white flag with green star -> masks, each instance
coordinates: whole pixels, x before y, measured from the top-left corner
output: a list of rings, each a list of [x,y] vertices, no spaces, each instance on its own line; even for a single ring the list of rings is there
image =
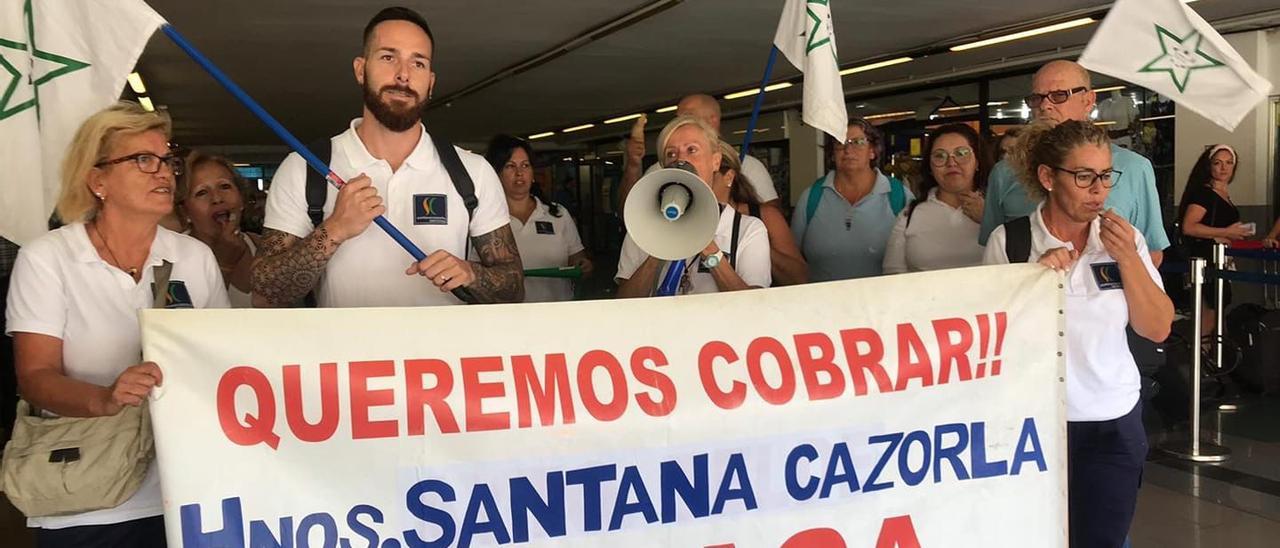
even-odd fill
[[[774,39],[774,45],[791,63],[804,74],[802,121],[831,135],[840,141],[844,140],[847,133],[848,118],[841,79],[838,66],[838,58],[830,8],[830,0],[787,0]]]
[[[0,0],[0,235],[21,245],[44,233],[60,189],[60,165],[75,131],[88,116],[117,100],[136,61],[153,33],[165,21],[141,0]]]
[[[1078,63],[1091,70],[1113,76],[1155,91],[1230,131],[1269,94],[1271,84],[1256,73],[1211,25],[1180,0],[1120,0],[1115,3],[1087,46]]]

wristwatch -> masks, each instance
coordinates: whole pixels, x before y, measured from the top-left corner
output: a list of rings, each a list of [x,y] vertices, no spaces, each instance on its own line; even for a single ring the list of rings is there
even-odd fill
[[[704,257],[701,262],[702,266],[708,270],[714,270],[721,262],[726,254],[722,251],[718,251],[710,255]]]

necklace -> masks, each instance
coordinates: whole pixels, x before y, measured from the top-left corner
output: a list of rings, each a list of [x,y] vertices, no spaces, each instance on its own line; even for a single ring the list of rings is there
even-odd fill
[[[132,277],[136,278],[139,271],[137,267],[127,267],[122,264],[111,249],[105,238],[100,231],[96,222],[92,224],[94,231],[102,242],[112,261],[117,267],[126,272]]]

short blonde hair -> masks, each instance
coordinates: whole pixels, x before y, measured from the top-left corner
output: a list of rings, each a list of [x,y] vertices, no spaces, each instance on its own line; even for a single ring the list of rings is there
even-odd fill
[[[95,217],[101,206],[100,202],[88,187],[88,175],[97,163],[104,161],[112,146],[122,137],[135,135],[150,131],[162,131],[167,139],[171,137],[172,125],[167,114],[147,111],[135,102],[120,101],[94,114],[84,121],[75,134],[62,163],[60,195],[56,207],[57,214],[64,223],[87,221]]]
[[[719,133],[705,121],[691,115],[682,115],[676,117],[667,124],[660,133],[657,142],[657,152],[660,165],[664,165],[663,156],[666,145],[672,134],[682,127],[690,125],[696,126],[704,135],[709,146],[708,152],[717,152],[720,140]]]
[[[213,164],[221,167],[230,173],[232,182],[243,198],[247,190],[248,185],[246,181],[235,168],[234,164],[227,157],[206,153],[199,150],[192,150],[184,159],[185,167],[181,176],[177,177],[176,183],[175,204],[180,205],[187,200],[191,191],[191,183],[197,169],[204,164]]]

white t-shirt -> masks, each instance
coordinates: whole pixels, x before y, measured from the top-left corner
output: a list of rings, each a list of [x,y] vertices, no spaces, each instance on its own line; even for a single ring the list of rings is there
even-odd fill
[[[766,288],[771,285],[771,264],[769,243],[764,223],[755,217],[742,214],[736,260],[734,269],[748,286]],[[624,240],[615,279],[618,283],[631,277],[648,256],[628,235]],[[719,292],[713,276],[701,268],[700,259],[696,255],[685,261],[692,288],[690,294]],[[726,255],[723,260],[727,262],[731,248],[733,223],[736,211],[728,207],[723,207],[714,238],[717,245]],[[654,290],[665,276],[669,263],[660,271]]]
[[[954,208],[937,198],[937,189],[931,189],[927,199],[913,209],[907,208],[899,216],[890,234],[883,262],[884,274],[894,274],[975,266],[982,263],[983,247],[976,242],[980,224],[967,217],[961,208]]]
[[[1066,327],[1067,417],[1069,421],[1107,421],[1123,416],[1133,409],[1140,395],[1140,376],[1128,344],[1126,331],[1129,321],[1129,313],[1118,269],[1099,238],[1100,220],[1092,221],[1086,248],[1066,275]],[[1030,216],[1032,239],[1028,262],[1036,262],[1046,251],[1061,247],[1072,249],[1073,245],[1053,237],[1045,226],[1039,208]],[[984,264],[1007,264],[1005,226],[1000,226],[992,232],[984,253]],[[1163,289],[1161,277],[1151,261],[1145,240],[1140,232],[1135,229],[1135,246],[1149,275]]]
[[[509,224],[506,202],[496,173],[483,157],[457,148],[461,161],[474,182],[478,206],[468,224],[466,208],[442,164],[430,137],[419,124],[422,134],[417,146],[394,174],[388,162],[372,157],[355,132],[362,120],[355,119],[347,131],[332,138],[331,169],[346,181],[362,173],[368,175],[387,209],[385,217],[427,255],[441,249],[465,259],[470,236],[482,236]],[[440,291],[422,276],[405,276],[404,271],[415,260],[374,223],[361,234],[343,243],[331,258],[317,289],[317,302],[322,307],[427,306],[461,304],[452,294]],[[279,166],[267,198],[264,227],[285,232],[303,239],[314,230],[307,212],[305,193],[307,163],[294,152]],[[330,185],[324,210],[325,217],[333,213],[338,191]]]
[[[559,217],[553,216],[548,205],[535,198],[536,205],[527,223],[523,223],[513,215],[509,218],[524,269],[532,269],[568,266],[568,257],[584,249],[575,223],[563,206],[558,207]],[[571,280],[555,278],[536,278],[526,277],[524,281],[525,287],[525,302],[552,302],[573,300],[573,288]]]
[[[746,178],[760,202],[763,203],[779,199],[779,195],[776,190],[769,171],[759,159],[748,154],[742,163],[742,176]],[[651,165],[645,172],[645,176],[662,167],[660,162]]]
[[[153,307],[153,267],[167,260],[173,264],[168,293],[177,300],[176,308],[227,308],[229,304],[217,263],[209,248],[196,239],[159,227],[140,282],[102,259],[91,244],[84,223],[73,223],[40,237],[21,249],[12,275],[6,314],[6,334],[33,333],[56,337],[63,341],[63,371],[68,377],[102,386],[110,386],[125,369],[142,361],[138,310]],[[138,492],[118,507],[66,516],[29,518],[28,527],[55,529],[77,526],[112,524],[163,514],[157,466],[151,466]],[[160,364],[162,369],[183,364]]]

